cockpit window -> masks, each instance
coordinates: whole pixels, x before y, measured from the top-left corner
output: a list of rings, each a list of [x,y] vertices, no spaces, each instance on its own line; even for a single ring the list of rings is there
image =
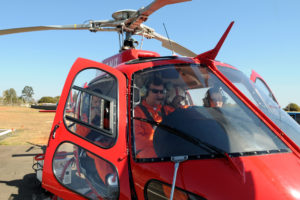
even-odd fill
[[[243,73],[237,70],[231,69],[226,67],[218,66],[218,69],[236,86],[240,89],[240,85],[248,92],[242,92],[258,107],[283,131],[300,147],[300,125],[287,114],[284,110],[280,108],[273,96],[270,92],[266,87],[262,85],[262,82],[258,82],[258,84],[255,84],[248,79]]]
[[[97,69],[88,69],[83,71],[82,71],[77,75],[70,92],[65,110],[65,121],[69,130],[73,133],[90,141],[104,148],[110,147],[113,145],[117,135],[116,127],[117,97],[117,88],[118,88],[116,79],[111,75],[103,72]]]
[[[258,78],[257,78],[255,82],[256,87],[258,88],[268,96],[268,98],[273,100],[275,104],[276,102],[277,104],[277,102],[271,91],[270,92],[269,88],[267,88],[262,79]]]
[[[223,152],[234,155],[248,155],[260,153],[275,152],[285,152],[289,150],[283,142],[246,106],[204,65],[187,64],[154,67],[154,68],[137,72],[133,76],[133,117],[134,155],[137,160],[141,160],[150,161],[156,158],[163,160],[175,156],[187,155],[190,157],[199,158],[202,156],[214,156],[219,152]]]

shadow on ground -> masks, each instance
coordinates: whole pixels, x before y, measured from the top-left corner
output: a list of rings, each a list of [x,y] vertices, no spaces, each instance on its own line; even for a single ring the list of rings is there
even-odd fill
[[[33,173],[29,174],[27,174],[21,179],[8,181],[4,181],[0,180],[0,183],[6,184],[7,186],[16,187],[18,188],[18,194],[11,194],[9,198],[7,199],[12,200],[34,200],[49,199],[51,198],[47,198],[49,194],[46,193],[42,188],[40,182],[36,179],[36,175]]]
[[[21,146],[0,146],[0,172],[1,170],[0,178],[0,182],[1,200],[9,199],[10,200],[49,200],[49,194],[41,187],[41,183],[36,179],[36,173],[31,173],[32,169],[33,159],[35,155],[45,152],[45,146],[33,144],[28,142],[31,145]]]

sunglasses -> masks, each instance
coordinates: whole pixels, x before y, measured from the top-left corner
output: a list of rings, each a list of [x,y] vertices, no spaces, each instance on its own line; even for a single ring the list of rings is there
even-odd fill
[[[161,94],[165,94],[165,90],[151,89],[152,88],[148,89],[153,93],[156,94],[160,93]]]
[[[219,97],[215,98],[211,98],[212,101],[217,102],[223,102],[223,98],[221,97],[217,98]]]

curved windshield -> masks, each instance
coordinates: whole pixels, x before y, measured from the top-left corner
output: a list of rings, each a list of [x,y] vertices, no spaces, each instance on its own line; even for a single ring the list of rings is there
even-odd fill
[[[289,151],[285,144],[247,107],[204,65],[188,64],[174,65],[160,66],[137,72],[133,75],[132,89],[133,97],[133,119],[134,153],[136,159],[159,158],[163,158],[182,155],[194,156],[199,159],[201,155],[212,156],[227,153],[233,155],[248,155],[260,153],[281,152]]]
[[[300,127],[298,123],[294,120],[282,109],[280,107],[268,93],[249,80],[243,73],[237,70],[231,69],[226,67],[218,66],[218,69],[233,83],[257,106],[283,131],[300,147]]]

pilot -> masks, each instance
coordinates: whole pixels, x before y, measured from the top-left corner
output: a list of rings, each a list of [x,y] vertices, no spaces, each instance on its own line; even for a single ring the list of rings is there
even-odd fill
[[[203,99],[203,103],[205,107],[214,107],[219,108],[223,106],[223,98],[224,98],[221,91],[221,88],[213,87],[209,89],[208,89],[204,98]]]
[[[165,116],[174,111],[174,108],[163,104],[165,100],[165,88],[162,80],[158,77],[154,77],[146,82],[145,88],[146,92],[145,96],[141,103],[135,107],[134,112],[135,123],[134,124],[135,135],[136,147],[136,158],[150,158],[157,157],[154,150],[153,143],[153,137],[156,126],[155,123],[160,123]],[[145,119],[144,121],[140,119]]]

